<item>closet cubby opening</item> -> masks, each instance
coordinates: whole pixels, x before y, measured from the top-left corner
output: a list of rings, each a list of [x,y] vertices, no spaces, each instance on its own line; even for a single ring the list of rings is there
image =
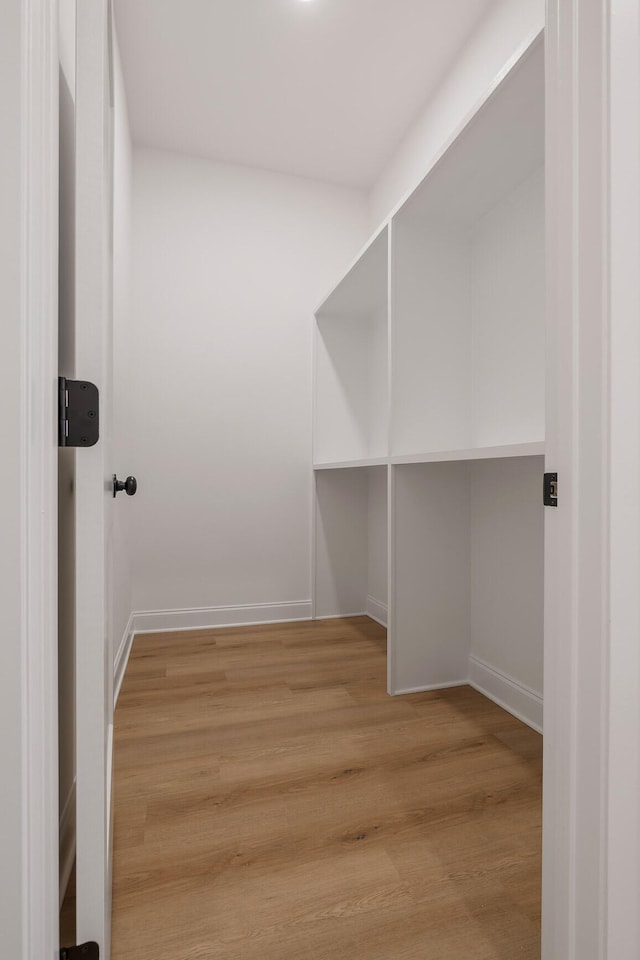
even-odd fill
[[[398,694],[471,683],[539,729],[542,723],[544,576],[544,516],[541,492],[544,458],[528,457],[393,466],[394,522],[392,565],[394,569],[393,631],[394,649],[389,692]]]
[[[368,614],[385,625],[387,620],[387,527],[387,466],[315,471],[316,502],[315,509],[315,616],[319,618]]]
[[[544,76],[543,46],[535,45],[477,113],[393,219],[392,319],[393,327],[392,373],[391,454],[395,457],[543,442],[544,436],[545,336]]]
[[[372,242],[362,256],[325,301],[316,314],[314,464],[320,464],[373,460],[386,457],[388,453],[388,232],[385,228]]]

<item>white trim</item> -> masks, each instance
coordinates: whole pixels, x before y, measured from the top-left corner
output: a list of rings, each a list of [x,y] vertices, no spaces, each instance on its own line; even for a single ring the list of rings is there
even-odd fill
[[[316,620],[323,621],[345,619],[368,616],[365,610],[357,612],[341,613],[329,615],[325,615],[319,616],[315,618]]]
[[[312,466],[310,473],[310,539],[309,566],[311,597],[311,619],[316,620],[317,602],[317,565],[318,509],[317,475]],[[312,325],[311,338],[312,407],[311,426],[310,461],[313,465],[317,432],[317,384],[318,376],[317,367],[318,345],[318,333],[316,320],[314,316],[311,321]]]
[[[105,482],[109,470],[110,406],[112,383],[108,345],[112,312],[113,277],[111,224],[113,209],[113,116],[109,106],[112,68],[110,0],[94,0],[76,3],[76,56],[75,299],[76,314],[75,357],[77,372],[100,387],[102,398],[101,442],[96,446],[79,452],[76,458],[75,497],[76,529],[76,577],[75,606],[76,646],[76,767],[77,772],[76,831],[76,935],[79,942],[94,941],[99,945],[101,960],[110,960],[111,859],[108,784],[108,730],[113,708],[113,647],[105,657],[105,634],[108,621],[107,556],[108,534],[105,519],[109,493]]]
[[[539,733],[543,733],[543,699],[541,695],[512,677],[474,656],[469,657],[469,685]]]
[[[341,284],[358,264],[368,251],[383,233],[389,224],[391,217],[388,217],[370,237],[350,263],[338,280],[332,287],[313,312],[316,317],[323,309],[325,305]]]
[[[113,835],[114,813],[113,795],[114,783],[113,757],[114,743],[114,723],[110,722],[107,727],[106,734],[107,741],[106,746],[107,765],[106,770],[107,817],[107,821],[106,825],[107,833],[107,841],[108,849],[113,849]],[[109,901],[108,913],[111,917],[112,882],[113,862],[113,858],[110,856],[108,866],[107,896]]]
[[[114,710],[117,703],[131,653],[135,636],[153,633],[174,632],[232,627],[258,626],[273,623],[307,622],[311,620],[311,601],[297,601],[278,604],[245,605],[158,611],[131,612],[115,659],[114,670]],[[371,597],[367,597],[367,610],[356,613],[321,616],[317,620],[330,620],[366,616],[386,627],[387,606]]]
[[[315,471],[350,469],[354,469],[383,466],[387,466],[389,462],[389,457],[379,457],[375,458],[368,458],[342,461],[313,463],[313,470]]]
[[[396,498],[395,494],[396,468],[389,464],[387,478],[387,583],[388,605],[387,628],[387,691],[390,696],[394,694],[396,679],[396,534],[396,519],[395,514]],[[389,375],[389,381],[390,399],[393,386],[393,381],[390,370]],[[390,312],[390,322],[393,317]]]
[[[130,656],[134,637],[133,622],[134,616],[133,611],[129,617],[125,630],[116,655],[114,663],[114,679],[113,683],[114,699],[114,711],[117,704],[122,684]]]
[[[76,806],[76,782],[74,778],[60,816],[59,827],[59,845],[60,851],[59,874],[59,905],[61,909],[67,889],[74,862],[76,849],[76,833],[75,828]]]
[[[440,683],[399,689],[399,690],[390,691],[390,696],[400,696],[428,692],[432,692],[440,690],[457,688],[470,685],[468,679],[464,680]]]
[[[134,634],[240,626],[251,626],[270,623],[311,620],[311,600],[289,602],[196,608],[133,612],[131,620],[131,628]]]
[[[545,455],[545,445],[544,440],[484,447],[476,447],[463,449],[392,456],[390,461],[394,465],[464,461],[471,461],[489,459],[519,458]]]
[[[22,292],[22,390],[20,405],[22,446],[19,478],[15,488],[22,519],[22,743],[25,814],[23,837],[23,960],[54,956],[58,950],[59,894],[59,865],[57,667],[57,401],[58,223],[58,14],[56,0],[23,0],[22,11],[22,199],[21,274]]]
[[[607,818],[606,951],[610,960],[636,960],[640,955],[640,718],[640,594],[640,513],[637,493],[640,488],[640,334],[639,330],[640,294],[638,263],[640,256],[640,195],[638,171],[640,163],[640,5],[637,0],[610,0],[611,19],[609,40],[610,98],[610,254],[610,461],[609,465],[610,499],[610,626],[608,711],[609,715],[607,770]]]
[[[366,602],[366,615],[386,628],[388,620],[388,605],[369,595]]]
[[[389,691],[391,696],[401,696],[469,686],[538,732],[542,734],[542,698],[516,681],[474,658],[470,658],[470,673],[476,677],[464,680],[412,687]]]
[[[542,960],[635,960],[640,954],[640,824],[638,610],[640,536],[637,496],[640,468],[640,412],[638,408],[638,260],[640,256],[638,174],[640,120],[638,74],[640,37],[637,0],[550,0],[547,6],[547,242],[548,325],[547,468],[560,473],[559,508],[545,512],[545,712]]]

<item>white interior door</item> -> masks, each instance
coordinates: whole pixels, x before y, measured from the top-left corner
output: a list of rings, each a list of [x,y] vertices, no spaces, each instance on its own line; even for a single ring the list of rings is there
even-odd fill
[[[113,503],[111,477],[110,434],[112,378],[112,282],[113,158],[111,9],[109,0],[77,3],[76,124],[76,377],[96,383],[100,392],[100,438],[96,446],[76,451],[76,630],[77,942],[98,941],[101,960],[108,960],[110,952],[111,884],[111,765],[113,721],[113,659],[110,647],[110,529]]]

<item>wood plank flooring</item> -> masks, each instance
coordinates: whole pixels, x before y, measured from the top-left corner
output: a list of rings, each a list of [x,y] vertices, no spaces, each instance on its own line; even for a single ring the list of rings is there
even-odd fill
[[[366,617],[341,620],[146,636],[136,640],[116,712],[115,737],[115,846],[113,908],[113,960],[467,960],[540,960],[541,737],[468,687],[391,699],[386,694],[385,630]]]

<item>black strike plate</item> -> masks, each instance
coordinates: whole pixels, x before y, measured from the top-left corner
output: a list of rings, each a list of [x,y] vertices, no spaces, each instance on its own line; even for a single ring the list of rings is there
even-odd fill
[[[88,942],[78,946],[62,948],[60,952],[60,960],[99,960],[99,945],[95,942]]]
[[[95,445],[99,438],[99,394],[98,389],[92,382],[71,380],[59,377],[59,447],[89,447]]]
[[[544,478],[543,501],[545,506],[558,507],[558,473],[545,473]]]

